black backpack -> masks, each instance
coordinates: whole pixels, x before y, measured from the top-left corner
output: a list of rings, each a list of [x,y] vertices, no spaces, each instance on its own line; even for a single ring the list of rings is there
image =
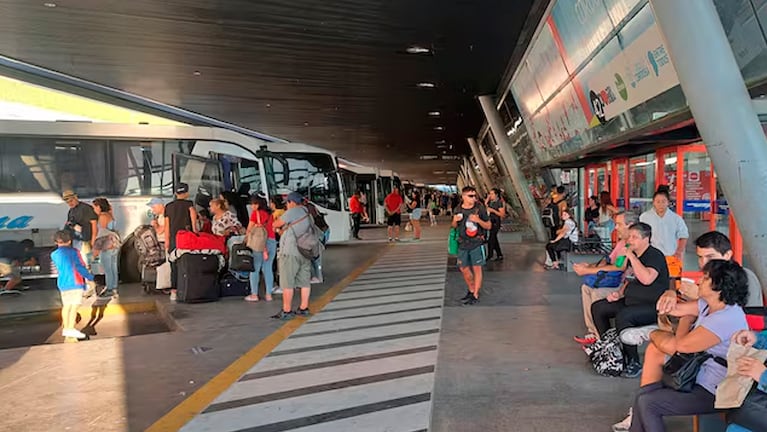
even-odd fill
[[[541,217],[543,222],[544,226],[548,228],[559,228],[560,220],[557,203],[552,202],[545,207],[542,211]]]

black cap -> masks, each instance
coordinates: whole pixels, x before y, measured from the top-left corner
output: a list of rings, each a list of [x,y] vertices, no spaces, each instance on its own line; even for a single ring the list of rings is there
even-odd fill
[[[175,192],[177,194],[183,194],[189,192],[189,185],[185,183],[178,183],[176,187]]]

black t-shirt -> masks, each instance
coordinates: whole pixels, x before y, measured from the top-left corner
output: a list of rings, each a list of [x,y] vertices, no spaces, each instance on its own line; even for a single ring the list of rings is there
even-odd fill
[[[599,219],[600,211],[599,207],[593,209],[589,207],[589,208],[586,209],[585,214],[585,220],[588,222],[595,222]]]
[[[505,206],[502,200],[498,199],[499,200],[489,201],[488,203],[488,207],[495,210],[499,210]],[[490,214],[490,219],[494,227],[499,227],[501,224],[501,218],[495,213]]]
[[[24,247],[20,242],[9,240],[5,241],[0,241],[0,258],[6,259],[12,261],[16,261],[23,262],[27,260],[32,257],[31,252],[27,252]]]
[[[482,221],[490,221],[486,208],[476,203],[475,206],[469,209],[464,208],[459,206],[455,211],[456,214],[463,214],[463,218],[459,221],[457,226],[459,233],[459,248],[466,250],[474,249],[482,245],[485,241],[485,230],[479,224],[469,221],[469,215],[477,214]]]
[[[651,245],[639,258],[640,262],[646,267],[654,268],[658,273],[656,279],[649,285],[644,285],[637,279],[631,280],[626,287],[625,294],[626,305],[649,304],[655,304],[663,293],[669,289],[670,279],[666,258],[661,251]]]
[[[98,218],[91,206],[80,201],[77,205],[69,210],[67,220],[67,225],[74,230],[76,237],[86,242],[90,242],[93,234],[91,221],[96,221]],[[75,228],[78,224],[81,228],[81,229],[79,237]]]
[[[166,219],[166,229],[169,230],[170,240],[170,249],[174,249],[176,241],[175,239],[178,231],[185,230],[191,230],[192,223],[189,209],[195,205],[189,200],[185,200],[177,199],[166,205],[164,214]],[[170,219],[170,224],[168,225],[167,219]]]

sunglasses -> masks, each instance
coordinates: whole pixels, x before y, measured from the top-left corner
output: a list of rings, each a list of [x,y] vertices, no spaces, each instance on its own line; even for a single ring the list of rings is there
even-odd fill
[[[476,194],[467,194],[466,196],[469,198],[475,198],[477,197]]]

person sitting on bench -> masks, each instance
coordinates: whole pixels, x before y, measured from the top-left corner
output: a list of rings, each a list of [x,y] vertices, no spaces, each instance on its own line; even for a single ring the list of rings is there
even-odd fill
[[[577,227],[570,214],[569,210],[563,210],[561,213],[562,226],[557,232],[557,236],[546,245],[546,250],[548,255],[552,262],[551,266],[545,268],[553,270],[559,269],[559,260],[561,257],[561,252],[571,250],[573,244],[578,241],[579,236]]]

